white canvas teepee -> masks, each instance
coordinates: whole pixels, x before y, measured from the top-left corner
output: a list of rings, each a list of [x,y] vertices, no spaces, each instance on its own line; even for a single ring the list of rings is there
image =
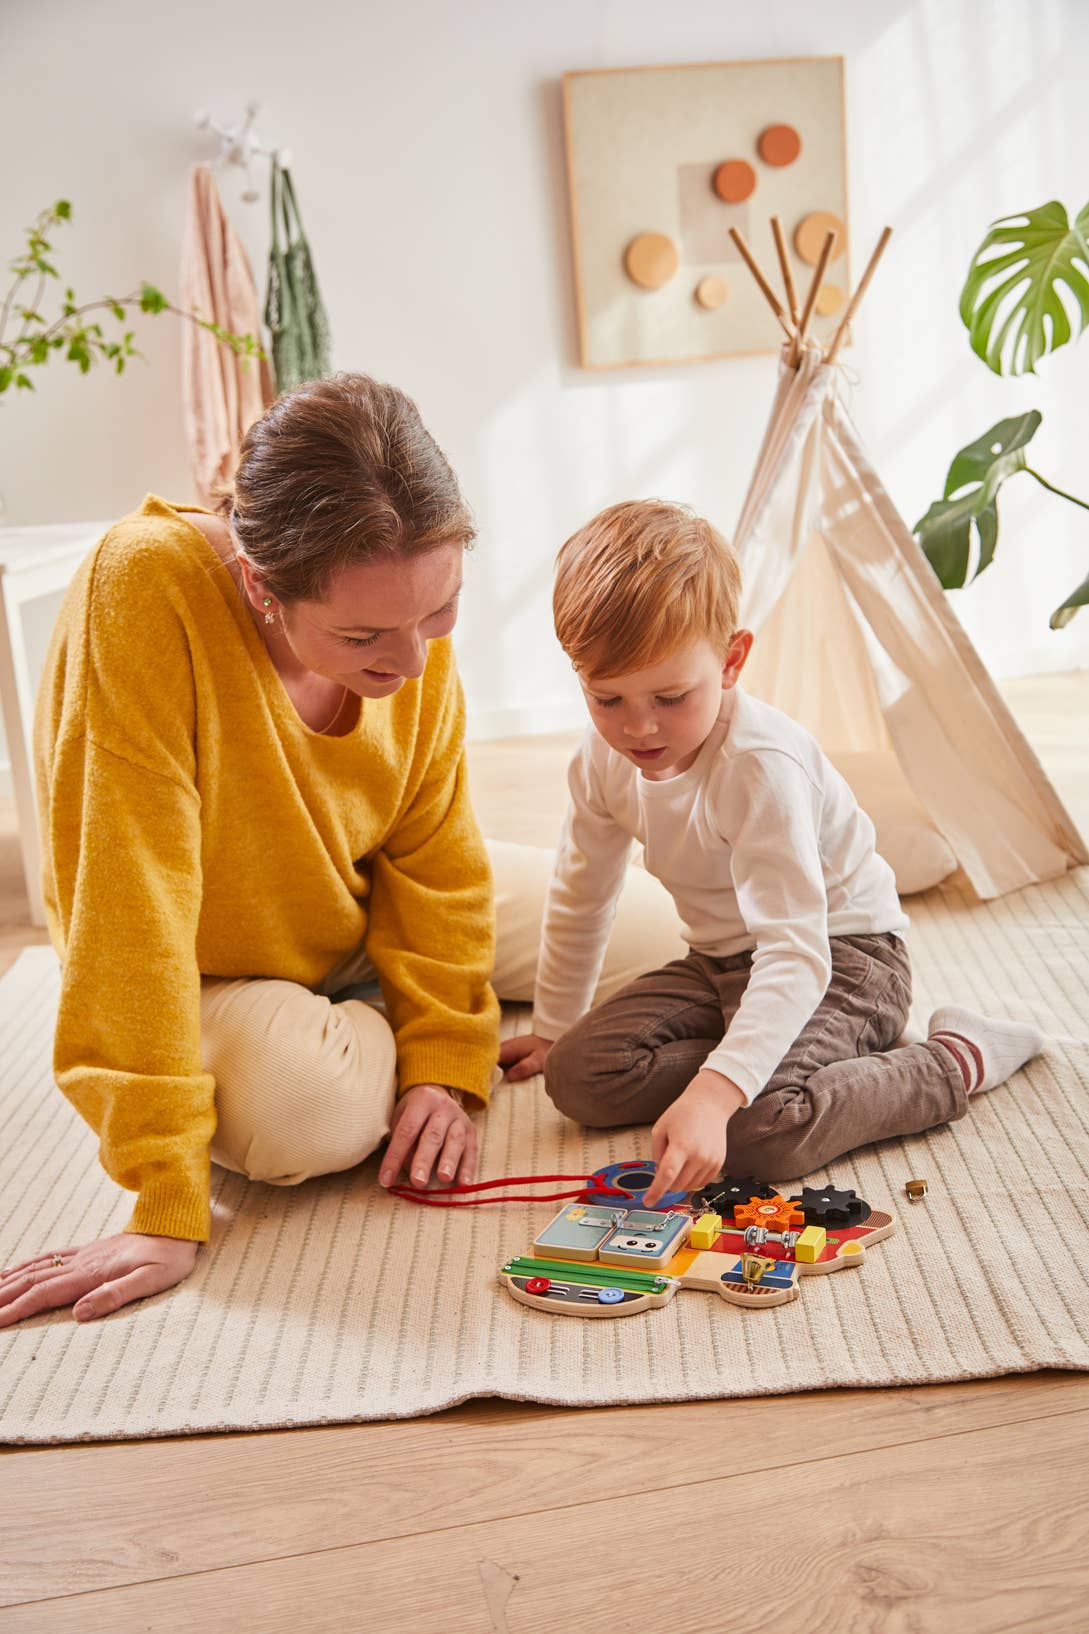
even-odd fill
[[[851,782],[883,834],[873,800],[922,806],[934,843],[910,884],[896,868],[902,890],[929,884],[960,865],[980,897],[996,896],[1089,861],[1086,846],[955,615],[926,558],[867,460],[838,390],[838,369],[823,361],[819,348],[786,348],[771,416],[735,537],[745,579],[744,624],[758,635],[745,675],[746,688],[804,723]]]

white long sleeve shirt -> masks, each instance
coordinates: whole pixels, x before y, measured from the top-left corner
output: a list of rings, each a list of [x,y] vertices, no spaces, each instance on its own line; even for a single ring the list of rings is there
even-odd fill
[[[570,803],[547,900],[535,995],[533,1031],[555,1040],[590,1008],[633,841],[643,846],[645,866],[670,891],[691,949],[720,958],[752,949],[752,970],[742,1003],[705,1064],[737,1083],[750,1101],[761,1092],[823,997],[831,974],[830,936],[904,931],[908,923],[899,903],[892,868],[876,853],[874,827],[810,733],[781,712],[735,688],[724,693],[719,717],[690,769],[672,779],[650,780],[590,728],[569,767]]]

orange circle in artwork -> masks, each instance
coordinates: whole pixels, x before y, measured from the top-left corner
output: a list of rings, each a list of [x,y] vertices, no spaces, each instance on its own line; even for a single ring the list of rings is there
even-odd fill
[[[630,279],[642,288],[650,290],[661,288],[674,276],[679,264],[679,255],[677,247],[673,240],[665,234],[650,232],[641,234],[631,241],[625,252],[624,260],[625,268]]]
[[[809,265],[815,266],[819,260],[828,231],[835,231],[837,238],[831,256],[832,261],[838,260],[844,253],[846,246],[846,228],[842,219],[830,212],[818,211],[808,215],[799,223],[794,233],[794,246],[800,258]]]
[[[840,310],[844,302],[844,291],[836,284],[822,284],[817,296],[815,304],[815,309],[818,314],[824,316],[831,316]]]
[[[760,158],[766,163],[774,167],[782,167],[790,165],[798,158],[802,148],[801,138],[797,130],[789,124],[778,124],[769,127],[763,131],[758,140],[757,147]]]
[[[713,310],[724,304],[729,295],[729,287],[725,279],[713,275],[708,275],[701,279],[694,292],[697,303],[705,310]]]
[[[744,202],[754,193],[757,183],[756,172],[748,162],[743,160],[733,159],[719,164],[713,175],[713,188],[718,197],[727,203],[734,204]]]

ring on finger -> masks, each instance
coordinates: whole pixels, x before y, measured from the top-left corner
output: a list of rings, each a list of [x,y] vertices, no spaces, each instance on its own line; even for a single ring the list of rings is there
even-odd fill
[[[57,1268],[62,1266],[64,1262],[63,1258],[60,1254],[54,1253],[51,1262],[53,1267]]]

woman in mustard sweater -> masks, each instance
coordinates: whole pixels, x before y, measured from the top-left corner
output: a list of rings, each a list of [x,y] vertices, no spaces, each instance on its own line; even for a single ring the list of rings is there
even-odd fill
[[[98,1134],[103,1167],[138,1198],[127,1230],[96,1243],[48,1251],[3,1275],[0,1323],[71,1303],[78,1318],[96,1317],[182,1280],[209,1234],[209,1161],[281,1185],[356,1165],[392,1133],[379,1178],[388,1185],[404,1164],[416,1182],[472,1178],[476,1136],[465,1109],[486,1105],[497,1052],[497,1005],[491,989],[494,913],[489,865],[465,789],[463,702],[450,642],[472,522],[451,469],[404,394],[360,375],[310,383],[277,401],[248,434],[224,517],[150,497],[103,538],[70,587],[50,651],[39,704],[37,750],[50,930],[64,964],[54,1061],[58,1085]],[[386,1014],[344,991],[377,976]]]

